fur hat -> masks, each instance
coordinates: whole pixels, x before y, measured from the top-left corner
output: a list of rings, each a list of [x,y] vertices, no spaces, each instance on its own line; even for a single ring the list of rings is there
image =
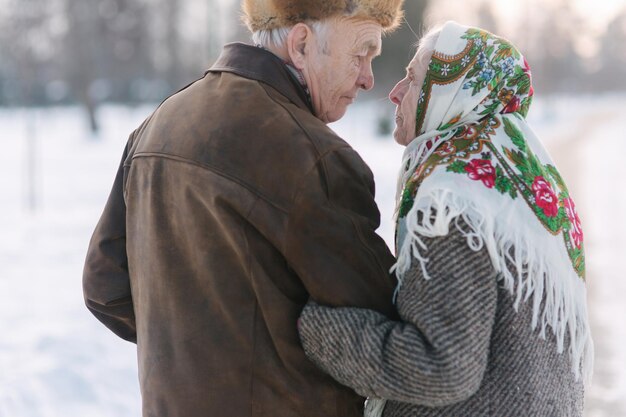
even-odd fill
[[[252,33],[261,30],[269,30],[282,27],[290,27],[298,23],[306,21],[317,21],[336,16],[360,17],[373,20],[379,23],[385,32],[390,32],[398,27],[403,16],[402,5],[404,0],[243,0],[242,7],[244,14],[243,19]]]

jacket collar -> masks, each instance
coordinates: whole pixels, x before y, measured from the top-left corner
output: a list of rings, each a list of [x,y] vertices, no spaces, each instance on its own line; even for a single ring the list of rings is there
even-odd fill
[[[258,47],[241,43],[230,43],[225,45],[221,54],[215,63],[207,72],[227,72],[236,74],[245,78],[256,80],[267,84],[275,89],[299,107],[308,110],[313,113],[312,105],[301,85],[290,72],[280,58],[265,49]]]

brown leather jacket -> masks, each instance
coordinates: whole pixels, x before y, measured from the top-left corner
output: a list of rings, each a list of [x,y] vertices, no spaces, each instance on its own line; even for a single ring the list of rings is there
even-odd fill
[[[374,233],[379,224],[372,173],[354,150],[312,114],[303,91],[277,56],[256,47],[231,43],[205,77],[165,101],[130,137],[113,189],[90,243],[83,278],[85,301],[92,313],[118,336],[137,344],[144,416],[306,417],[311,416],[361,417],[362,398],[334,381],[307,359],[297,337],[296,321],[309,297],[329,306],[357,306],[375,309],[393,317],[392,294],[395,283],[388,273],[394,259],[381,238]]]

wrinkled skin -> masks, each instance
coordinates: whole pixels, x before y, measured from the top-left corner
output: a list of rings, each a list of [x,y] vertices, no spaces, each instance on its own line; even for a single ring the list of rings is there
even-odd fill
[[[309,88],[315,115],[325,123],[330,123],[338,120],[345,115],[348,106],[354,102],[360,90],[370,90],[374,85],[372,66],[373,59],[380,54],[381,48],[382,27],[376,21],[357,19],[340,18],[332,20],[325,39],[321,39],[306,25],[301,23],[294,26],[289,35],[287,54],[295,67],[301,70]]]
[[[424,55],[424,58],[420,59],[419,50],[409,64],[407,68],[407,73],[405,77],[399,81],[389,94],[389,98],[396,106],[396,128],[393,133],[395,141],[399,144],[406,146],[416,137],[416,115],[418,102],[432,52]]]

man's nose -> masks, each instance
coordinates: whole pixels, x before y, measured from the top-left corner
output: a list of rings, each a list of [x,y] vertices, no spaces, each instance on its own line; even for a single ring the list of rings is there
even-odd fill
[[[367,63],[369,64],[363,66],[361,73],[359,75],[358,84],[361,89],[368,91],[372,89],[374,85],[374,77],[372,68],[371,63]]]

